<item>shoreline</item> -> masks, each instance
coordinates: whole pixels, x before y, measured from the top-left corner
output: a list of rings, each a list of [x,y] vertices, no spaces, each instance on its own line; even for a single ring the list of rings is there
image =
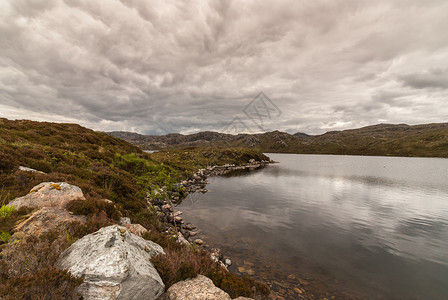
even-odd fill
[[[155,209],[160,220],[171,228],[174,226],[174,232],[169,229],[163,233],[175,237],[179,243],[198,247],[209,252],[212,259],[221,264],[227,271],[232,272],[229,268],[233,264],[231,258],[224,255],[220,249],[207,244],[207,242],[196,237],[199,233],[196,226],[190,223],[186,223],[181,216],[183,213],[179,210],[174,210],[190,195],[196,193],[205,193],[209,191],[205,188],[208,183],[207,178],[214,176],[223,176],[236,171],[257,170],[277,162],[271,161],[256,161],[252,158],[249,163],[241,165],[229,164],[218,166],[210,166],[204,169],[200,169],[191,175],[188,179],[173,185],[172,189],[167,191],[162,189],[156,192],[156,195],[166,195],[167,197],[163,200],[158,197],[148,201]]]
[[[270,289],[269,299],[278,300],[307,299],[325,298],[330,299],[358,299],[348,291],[336,289],[332,286],[326,283],[329,278],[322,278],[318,275],[302,274],[285,274],[285,277],[281,276],[271,276],[264,270],[262,265],[258,265],[252,263],[248,263],[249,255],[238,256],[236,257],[226,255],[226,251],[221,250],[222,245],[218,248],[214,245],[200,238],[202,232],[194,224],[185,222],[182,217],[183,212],[175,209],[190,195],[196,193],[205,193],[209,191],[205,187],[210,183],[206,180],[213,176],[225,176],[233,172],[244,171],[257,170],[278,162],[272,160],[258,162],[254,161],[248,164],[240,165],[233,165],[213,166],[198,170],[188,179],[174,185],[172,193],[175,197],[170,197],[171,203],[165,203],[159,206],[158,213],[163,214],[166,219],[163,221],[175,226],[178,238],[178,242],[185,243],[198,247],[209,252],[212,258],[228,270],[238,276],[249,276],[268,285]],[[180,191],[188,192],[182,197],[178,197],[174,195]],[[235,263],[241,259],[243,263]],[[169,211],[167,205],[172,205]]]

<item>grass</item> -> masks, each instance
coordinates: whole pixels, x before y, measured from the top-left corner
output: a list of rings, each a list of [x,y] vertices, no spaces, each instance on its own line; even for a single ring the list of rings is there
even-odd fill
[[[13,209],[5,206],[12,199],[25,195],[36,185],[42,182],[67,182],[82,188],[86,201],[74,200],[68,204],[68,210],[73,213],[87,216],[87,224],[72,223],[57,231],[48,233],[40,237],[28,237],[17,243],[0,245],[0,299],[12,299],[11,295],[21,299],[67,299],[76,298],[75,287],[81,283],[65,272],[54,269],[54,263],[61,252],[76,240],[101,228],[116,223],[120,216],[129,216],[134,223],[138,223],[150,230],[149,238],[159,243],[174,256],[178,255],[178,265],[172,263],[164,275],[167,281],[172,282],[199,273],[212,277],[221,278],[219,269],[208,268],[209,262],[205,254],[187,249],[181,249],[175,241],[161,233],[170,227],[158,219],[156,212],[149,202],[147,197],[158,197],[157,192],[163,189],[168,190],[176,183],[190,177],[197,169],[216,164],[239,164],[248,163],[250,159],[261,160],[269,159],[258,151],[239,148],[192,148],[148,154],[126,142],[102,133],[92,131],[75,124],[66,124],[0,119],[0,205],[0,231],[4,240],[9,241],[9,236],[14,233],[15,224],[24,220],[33,211],[28,208]],[[25,166],[44,172],[42,173],[20,171],[18,166]],[[226,287],[229,292],[236,294],[232,287]],[[59,185],[54,185],[53,189],[60,189]],[[182,258],[189,258],[184,263]]]

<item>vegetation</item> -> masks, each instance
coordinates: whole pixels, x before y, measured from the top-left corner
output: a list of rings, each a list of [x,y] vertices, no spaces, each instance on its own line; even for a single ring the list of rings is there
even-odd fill
[[[164,136],[147,136],[123,132],[112,132],[111,135],[120,137],[143,149],[169,149],[183,147],[190,145],[201,147],[245,147],[258,150],[267,153],[291,153],[314,154],[360,155],[383,156],[407,156],[430,157],[448,157],[448,122],[439,124],[428,124],[411,126],[404,124],[395,125],[391,124],[382,124],[356,129],[340,131],[332,131],[324,134],[312,136],[301,133],[297,133],[293,135],[283,132],[276,131],[259,134],[244,134],[234,135],[212,132],[205,132],[189,135],[171,134]]]
[[[14,205],[11,206],[3,205],[2,206],[0,209],[0,218],[7,218],[13,213],[15,209]]]
[[[205,254],[181,247],[160,232],[168,230],[167,225],[159,220],[155,211],[148,201],[150,197],[155,197],[162,188],[169,189],[175,183],[186,179],[198,169],[210,165],[247,163],[250,159],[263,160],[269,159],[256,150],[238,149],[210,148],[206,149],[192,148],[148,154],[126,142],[112,137],[104,133],[95,132],[75,124],[64,124],[0,119],[0,223],[0,231],[4,241],[0,241],[0,299],[67,299],[76,298],[75,288],[81,282],[64,271],[56,270],[54,264],[61,252],[78,239],[103,227],[116,223],[120,216],[129,216],[134,223],[138,223],[151,230],[147,238],[154,240],[179,257],[190,257],[195,265],[177,260],[178,266],[172,265],[164,275],[170,282],[200,273],[205,274],[217,282],[229,282],[217,278],[221,278],[219,269],[205,267],[210,263]],[[67,209],[75,214],[87,215],[88,220],[86,224],[73,223],[59,230],[37,237],[22,238],[19,243],[7,243],[14,232],[15,224],[27,218],[32,210],[25,207],[15,209],[4,206],[12,199],[25,195],[37,184],[48,181],[69,183],[81,187],[87,201],[75,200],[68,204]],[[27,172],[19,170],[19,165],[32,168],[41,172]],[[230,285],[218,283],[234,294],[239,293]],[[232,274],[227,276],[236,282],[240,281]]]
[[[162,235],[154,231],[150,231],[144,237],[153,241],[163,246],[165,251],[165,255],[158,255],[151,260],[154,264],[156,268],[167,288],[179,281],[195,277],[199,274],[209,277],[214,283],[218,287],[224,290],[233,298],[240,296],[251,297],[256,295],[260,298],[266,298],[269,294],[269,288],[264,284],[256,281],[248,277],[238,277],[232,273],[226,271],[217,262],[213,261],[209,253],[203,250],[200,250],[193,247],[185,247],[175,241],[175,239]]]

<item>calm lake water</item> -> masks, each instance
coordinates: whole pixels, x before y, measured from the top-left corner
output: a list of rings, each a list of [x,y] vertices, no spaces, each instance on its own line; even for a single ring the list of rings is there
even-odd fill
[[[199,197],[194,195],[186,199],[178,208],[184,212],[184,220],[191,222],[201,229],[201,238],[211,245],[219,247],[239,265],[254,269],[259,278],[270,280],[282,280],[291,274],[332,290],[346,291],[353,296],[371,299],[448,299],[448,159],[278,154],[267,154],[270,158],[280,163],[241,176],[209,178],[209,192]]]

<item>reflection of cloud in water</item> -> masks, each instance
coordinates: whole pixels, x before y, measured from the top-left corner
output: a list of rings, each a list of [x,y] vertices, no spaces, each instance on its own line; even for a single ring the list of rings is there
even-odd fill
[[[418,279],[419,285],[426,285],[439,294],[436,277],[448,285],[448,252],[448,187],[447,160],[427,160],[427,167],[421,164],[411,168],[407,165],[421,160],[398,158],[398,162],[391,163],[391,158],[380,158],[387,160],[391,170],[372,170],[354,163],[354,170],[340,162],[342,158],[320,156],[312,163],[294,161],[295,156],[286,156],[281,158],[271,157],[283,163],[270,166],[259,172],[252,173],[248,176],[223,178],[216,176],[208,187],[210,191],[187,208],[202,223],[219,232],[219,228],[225,227],[232,228],[226,235],[234,235],[235,240],[247,240],[254,237],[253,248],[263,244],[264,250],[269,251],[287,261],[298,255],[304,256],[358,284],[357,280],[387,284],[401,292],[397,286],[403,282],[413,282]],[[361,160],[375,160],[364,165],[378,165],[377,158],[360,157]],[[340,161],[333,166],[333,160]],[[434,167],[434,161],[440,167]],[[345,156],[343,160],[351,159]],[[431,175],[427,173],[440,172]]]

